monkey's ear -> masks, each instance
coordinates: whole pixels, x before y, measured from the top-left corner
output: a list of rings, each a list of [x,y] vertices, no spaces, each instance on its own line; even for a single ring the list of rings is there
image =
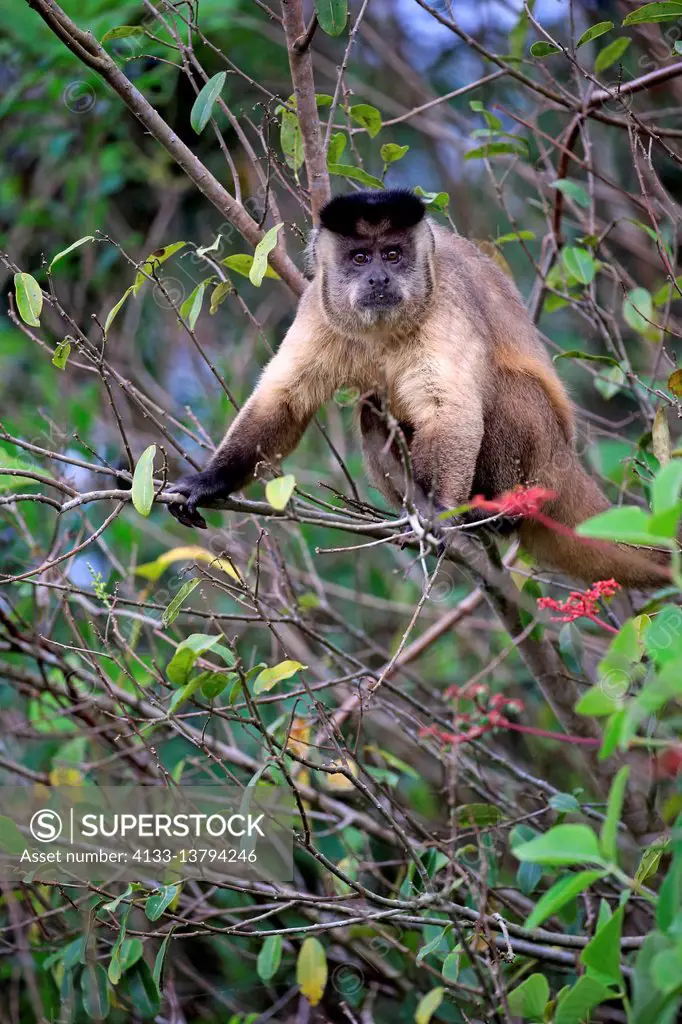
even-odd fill
[[[358,234],[358,223],[362,221],[369,225],[377,225],[387,222],[392,230],[408,229],[417,225],[425,216],[425,206],[416,194],[406,188],[381,191],[367,190],[336,197],[324,206],[319,214],[322,227],[333,233],[345,236],[353,236]]]

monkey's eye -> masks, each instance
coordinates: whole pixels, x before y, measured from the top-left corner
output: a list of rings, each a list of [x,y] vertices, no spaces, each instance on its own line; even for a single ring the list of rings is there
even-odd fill
[[[368,252],[362,251],[358,251],[352,254],[352,260],[354,264],[360,266],[365,265],[370,262],[371,257]]]
[[[386,261],[392,263],[397,263],[401,261],[402,255],[402,250],[398,247],[394,247],[384,251],[383,256]]]

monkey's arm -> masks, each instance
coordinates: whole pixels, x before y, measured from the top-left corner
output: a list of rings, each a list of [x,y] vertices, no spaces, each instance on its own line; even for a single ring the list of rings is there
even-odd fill
[[[169,511],[183,524],[190,527],[206,528],[206,522],[196,507],[225,497],[244,486],[253,476],[258,462],[263,459],[280,460],[295,448],[316,410],[336,389],[337,384],[331,377],[332,360],[327,360],[325,366],[312,350],[313,342],[304,317],[298,315],[278,351],[265,369],[257,387],[232,424],[213,457],[202,471],[182,477],[170,490],[187,498],[186,503],[169,505]]]

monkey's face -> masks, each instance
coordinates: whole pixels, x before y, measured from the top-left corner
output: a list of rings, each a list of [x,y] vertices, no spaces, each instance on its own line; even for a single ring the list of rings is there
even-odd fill
[[[379,233],[375,231],[349,236],[333,236],[333,251],[325,261],[325,285],[330,305],[341,313],[350,314],[365,327],[399,322],[409,308],[410,318],[414,315],[415,309],[424,305],[431,291],[431,276],[428,264],[429,239],[423,235],[430,230],[423,224],[413,230],[396,230]]]

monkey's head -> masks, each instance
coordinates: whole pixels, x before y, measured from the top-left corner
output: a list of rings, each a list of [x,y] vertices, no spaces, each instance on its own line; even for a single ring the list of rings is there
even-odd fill
[[[320,277],[324,310],[331,323],[346,329],[366,330],[375,326],[396,325],[407,318],[412,321],[424,311],[433,288],[433,235],[425,215],[424,205],[414,193],[405,190],[359,192],[334,198],[321,210],[320,225],[313,238],[312,251],[315,271]]]

